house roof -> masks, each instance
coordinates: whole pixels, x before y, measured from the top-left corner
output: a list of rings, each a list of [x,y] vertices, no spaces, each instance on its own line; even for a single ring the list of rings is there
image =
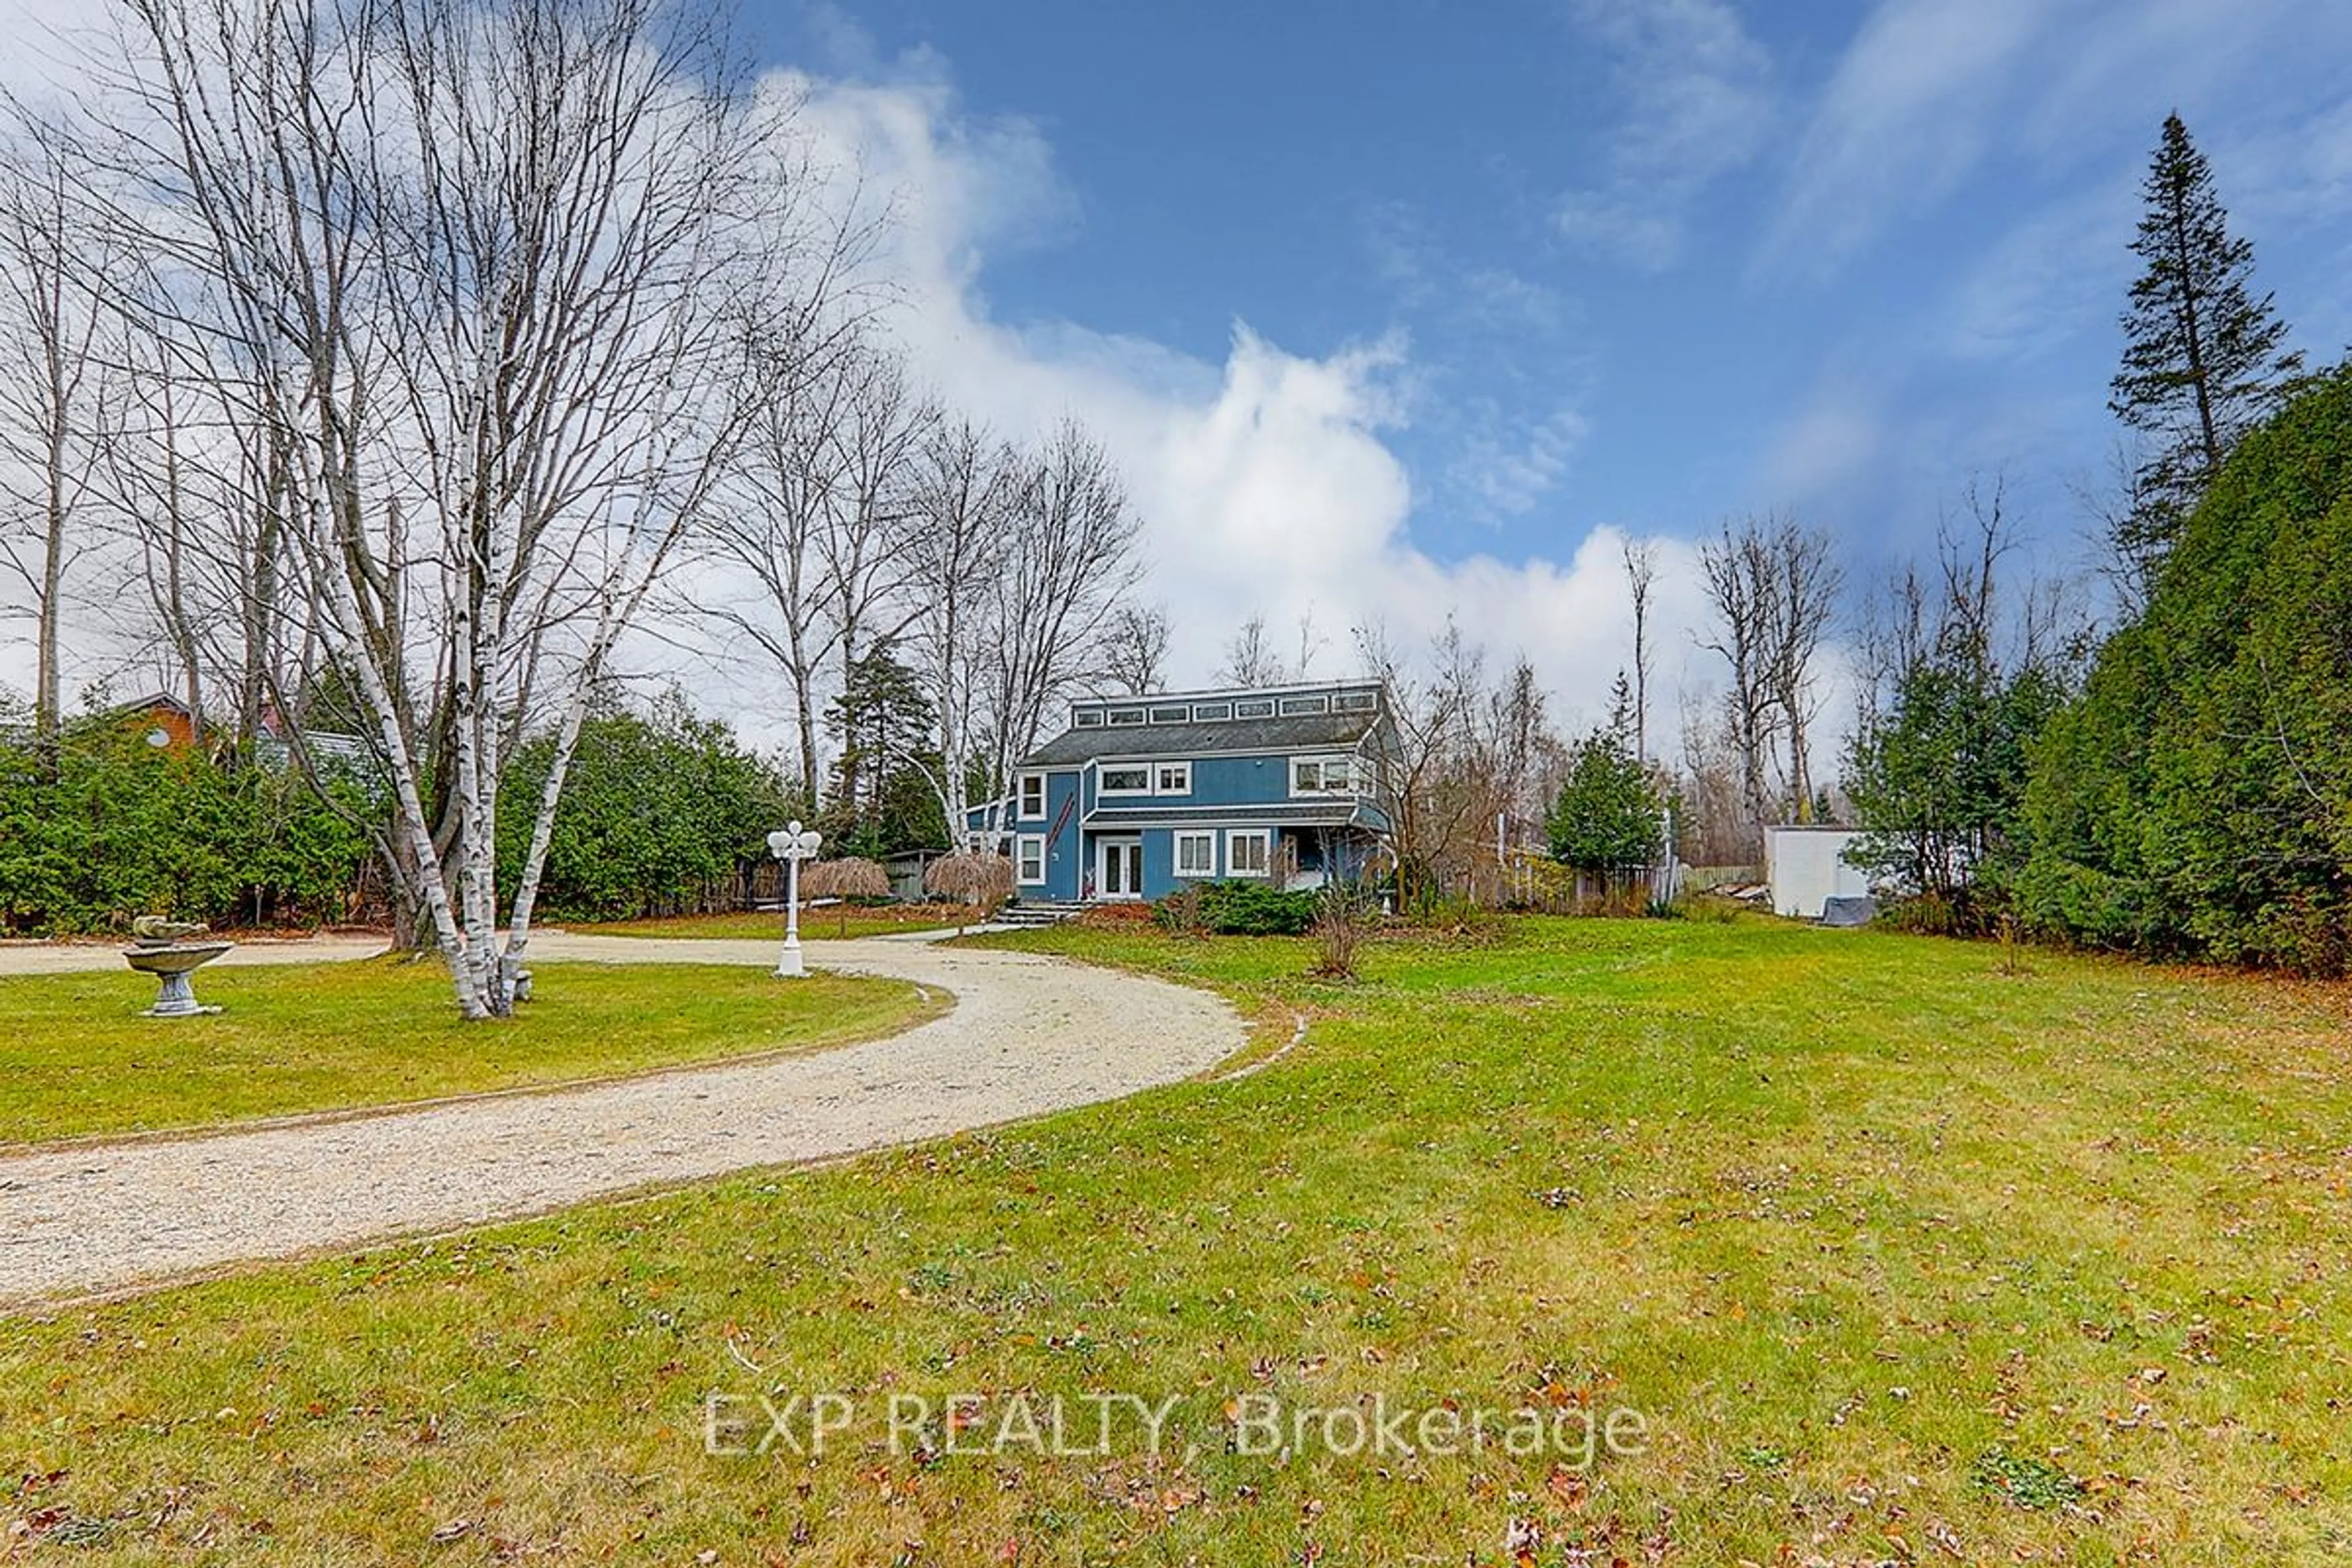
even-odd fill
[[[1149,805],[1098,808],[1086,816],[1084,826],[1090,832],[1127,827],[1310,826],[1344,826],[1361,820],[1357,802],[1344,799],[1253,805],[1240,805],[1216,806]]]
[[[1030,753],[1020,764],[1026,767],[1073,766],[1097,760],[1189,757],[1222,753],[1282,753],[1304,751],[1350,749],[1381,722],[1381,715],[1374,711],[1303,715],[1108,728],[1069,729]]]

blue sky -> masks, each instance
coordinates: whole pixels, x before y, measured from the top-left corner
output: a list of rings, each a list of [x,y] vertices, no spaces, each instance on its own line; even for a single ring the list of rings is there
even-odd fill
[[[1054,196],[987,239],[974,289],[993,321],[1044,341],[1070,327],[1216,365],[1240,321],[1287,353],[1316,358],[1387,344],[1390,408],[1378,431],[1410,479],[1409,539],[1435,558],[1564,556],[1597,524],[1687,536],[1736,511],[1784,506],[1878,554],[1915,546],[1970,474],[2005,471],[2032,523],[2065,548],[2082,523],[2068,488],[2104,471],[2116,433],[2105,405],[2138,178],[2164,113],[2178,107],[2216,162],[2224,194],[2305,348],[2331,360],[2352,331],[2342,280],[2352,252],[2352,6],[2318,3],[2068,5],[1996,0],[1745,5],[1684,0],[1203,4],[1167,6],[856,0],[818,8],[786,1],[754,16],[773,56],[831,76],[949,85],[958,117],[1032,135],[1049,156]]]

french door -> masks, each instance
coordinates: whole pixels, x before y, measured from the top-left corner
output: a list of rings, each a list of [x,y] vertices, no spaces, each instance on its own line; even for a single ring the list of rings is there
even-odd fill
[[[1135,900],[1143,896],[1143,859],[1141,839],[1102,839],[1098,848],[1097,897],[1108,900]]]

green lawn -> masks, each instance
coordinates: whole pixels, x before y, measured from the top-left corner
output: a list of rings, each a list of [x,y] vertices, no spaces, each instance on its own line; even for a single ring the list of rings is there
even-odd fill
[[[785,918],[779,912],[743,912],[667,917],[610,922],[557,922],[566,930],[587,934],[645,937],[782,942]],[[864,937],[954,929],[959,923],[954,907],[928,904],[853,907],[846,910],[803,908],[800,932],[807,940]],[[979,920],[977,911],[964,910],[964,924]]]
[[[1526,921],[1492,944],[1375,942],[1358,985],[1306,982],[1307,944],[1065,929],[1015,941],[1217,984],[1255,1014],[1311,1016],[1306,1043],[1258,1072],[825,1169],[778,1173],[0,1327],[0,1508],[40,1539],[109,1543],[125,1559],[243,1561],[267,1540],[284,1561],[1022,1563],[2239,1563],[2332,1561],[2352,1551],[2351,1345],[2352,1004],[2348,993],[2037,955],[2015,976],[1986,947],[1770,923]],[[1286,1459],[1255,1453],[1265,1398],[1297,1411],[1538,1409],[1554,1423],[1546,1451],[1341,1455],[1314,1437]],[[1089,1447],[1087,1395],[1174,1398],[1156,1458],[1137,1421],[1121,1421],[1105,1454],[977,1453],[1014,1409],[1076,1408],[1072,1447]],[[722,1450],[760,1436],[761,1391],[807,1435],[793,1394],[845,1394],[853,1425],[820,1457],[705,1451],[710,1395],[723,1395]],[[892,1447],[884,1401],[966,1392],[989,1403]],[[1581,1465],[1578,1422],[1637,1411],[1647,1440]]]
[[[467,1025],[455,1014],[446,973],[437,963],[377,960],[303,967],[208,968],[197,977],[199,999],[225,1009],[220,1016],[163,1022],[139,1016],[154,1000],[155,982],[128,970],[0,978],[0,1144],[163,1129],[582,1079],[755,1052],[817,1047],[894,1031],[927,1010],[908,984],[818,974],[789,986],[751,968],[535,963],[535,1000],[511,1020]]]

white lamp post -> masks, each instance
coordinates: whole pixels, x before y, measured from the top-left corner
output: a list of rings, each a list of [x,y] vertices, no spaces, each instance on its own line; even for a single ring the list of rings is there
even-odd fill
[[[804,830],[799,820],[792,820],[784,829],[770,834],[767,842],[772,853],[785,868],[787,922],[785,942],[775,973],[778,977],[798,977],[805,974],[798,933],[798,868],[800,863],[817,855],[822,836],[814,830]]]

